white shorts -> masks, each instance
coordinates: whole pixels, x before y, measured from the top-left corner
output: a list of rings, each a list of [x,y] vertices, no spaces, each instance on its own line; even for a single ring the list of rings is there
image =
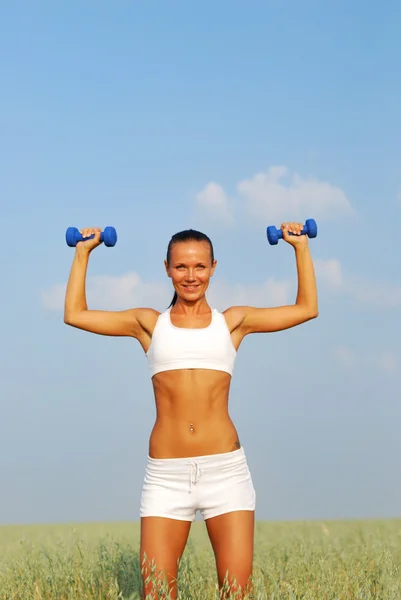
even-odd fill
[[[189,458],[156,459],[149,457],[146,470],[141,500],[140,517],[155,516],[187,521],[194,521],[198,509],[205,520],[226,513],[242,510],[254,511],[256,496],[246,458],[244,448],[232,452]]]

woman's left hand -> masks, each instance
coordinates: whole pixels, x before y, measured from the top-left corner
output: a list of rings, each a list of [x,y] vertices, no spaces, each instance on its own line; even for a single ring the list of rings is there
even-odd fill
[[[281,228],[283,234],[283,238],[286,242],[295,247],[295,246],[308,245],[308,237],[304,234],[300,236],[301,232],[304,228],[304,224],[300,223],[290,222],[292,223],[282,223]]]

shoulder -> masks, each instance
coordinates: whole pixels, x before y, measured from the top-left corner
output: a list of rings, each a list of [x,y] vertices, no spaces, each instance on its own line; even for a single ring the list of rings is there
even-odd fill
[[[161,313],[153,308],[137,308],[133,309],[135,316],[136,320],[141,328],[142,329],[151,334]]]
[[[242,323],[248,312],[249,308],[248,306],[232,306],[223,311],[222,313],[226,320],[228,327],[231,332],[241,327]]]

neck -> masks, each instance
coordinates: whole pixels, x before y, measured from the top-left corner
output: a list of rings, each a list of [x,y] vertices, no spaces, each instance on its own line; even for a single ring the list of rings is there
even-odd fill
[[[196,315],[204,313],[210,313],[211,309],[207,302],[205,297],[201,298],[201,299],[191,302],[178,298],[177,302],[171,309],[174,313],[178,313],[188,315]]]

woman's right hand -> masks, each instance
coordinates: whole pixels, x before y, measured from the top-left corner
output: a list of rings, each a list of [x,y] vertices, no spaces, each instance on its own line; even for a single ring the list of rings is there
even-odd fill
[[[85,239],[82,241],[77,243],[76,247],[79,252],[83,250],[89,253],[103,242],[100,241],[101,228],[85,228],[79,231],[83,237],[83,238],[87,238],[94,235],[94,237],[90,239]]]

